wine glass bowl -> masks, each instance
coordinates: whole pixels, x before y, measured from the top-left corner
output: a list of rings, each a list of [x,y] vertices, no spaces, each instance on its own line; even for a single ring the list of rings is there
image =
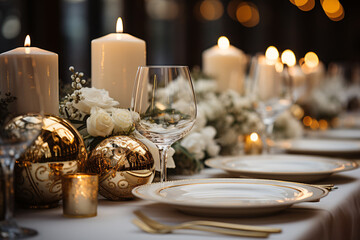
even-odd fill
[[[197,111],[195,95],[188,67],[184,66],[151,66],[147,67],[139,67],[136,78],[132,99],[132,110],[133,118],[136,130],[142,135],[154,143],[162,153],[160,157],[161,163],[161,177],[160,181],[166,181],[166,152],[173,143],[187,134],[191,129],[195,122]]]

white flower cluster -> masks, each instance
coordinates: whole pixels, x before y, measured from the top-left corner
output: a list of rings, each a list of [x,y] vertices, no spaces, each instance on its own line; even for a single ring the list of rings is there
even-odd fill
[[[252,109],[252,102],[247,98],[242,96],[236,92],[231,90],[218,94],[217,91],[218,89],[216,81],[211,79],[199,79],[194,82],[194,87],[197,99],[197,103],[198,111],[195,125],[189,134],[180,141],[181,146],[187,149],[187,151],[193,155],[196,160],[204,159],[204,157],[214,157],[218,155],[222,147],[234,147],[237,143],[239,135],[249,133],[252,131],[260,131],[263,127],[261,121],[256,113]],[[184,104],[181,99],[179,99],[179,105]]]
[[[324,118],[329,118],[337,116],[341,111],[347,100],[344,86],[341,80],[336,78],[332,79],[330,78],[325,80],[321,86],[314,90],[312,92],[309,98],[306,102],[310,109],[312,115],[321,118],[326,117]]]
[[[288,110],[281,114],[276,120],[274,126],[274,138],[277,139],[290,139],[299,138],[303,136],[303,126],[299,120],[297,119],[291,114],[290,110]]]
[[[263,127],[262,123],[256,112],[253,110],[252,101],[247,97],[242,96],[234,90],[228,90],[219,94],[217,91],[217,85],[216,81],[207,79],[200,79],[195,82],[195,91],[197,96],[199,112],[203,112],[209,125],[214,127],[216,131],[216,142],[223,147],[235,147],[237,144],[239,135],[247,134],[253,131],[262,131]]]
[[[90,88],[82,88],[79,90],[77,90],[82,98],[78,101],[67,102],[66,105],[70,110],[74,109],[78,112],[83,116],[89,115],[86,121],[86,125],[87,131],[91,136],[95,137],[99,136],[104,137],[114,134],[128,134],[132,130],[133,126],[132,116],[130,111],[126,109],[115,108],[119,103],[110,97],[108,92],[104,89]]]
[[[190,132],[180,141],[180,145],[186,149],[196,160],[200,160],[207,156],[213,157],[217,156],[220,150],[220,147],[215,139],[216,133],[216,129],[212,126],[206,126],[209,118],[211,118],[216,114],[220,114],[223,110],[221,105],[216,98],[209,98],[209,104],[203,104],[203,102],[199,101],[198,102],[196,123]],[[172,82],[166,89],[162,89],[165,98],[172,92],[176,92],[176,98],[173,104],[175,108],[185,114],[189,110],[187,99],[189,95],[188,93],[189,89],[185,79],[179,78],[177,80]],[[205,93],[211,89],[211,91],[216,90],[216,83],[209,81],[212,84],[202,83],[202,89],[199,85],[199,89]],[[198,80],[195,84],[199,84]],[[162,97],[159,93],[158,97]],[[196,85],[194,89],[197,89]],[[213,107],[207,107],[208,105]]]

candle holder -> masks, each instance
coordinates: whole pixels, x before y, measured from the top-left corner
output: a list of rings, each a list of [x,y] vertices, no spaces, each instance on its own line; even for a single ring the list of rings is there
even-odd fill
[[[97,215],[97,207],[98,199],[97,201],[98,191],[98,174],[93,174],[78,173],[74,174],[69,174],[62,177],[63,206],[63,215],[67,217],[81,218],[88,217],[93,217]]]

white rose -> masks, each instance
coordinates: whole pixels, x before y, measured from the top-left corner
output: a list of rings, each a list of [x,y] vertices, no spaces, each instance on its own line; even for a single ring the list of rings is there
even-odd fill
[[[109,113],[108,113],[104,110],[98,107],[93,107],[95,108],[92,108],[90,113],[91,113],[90,117],[87,120],[87,130],[90,135],[96,137],[96,136],[100,136],[105,137],[111,134],[114,128],[114,124],[112,119]]]
[[[132,117],[132,115],[130,111],[126,109],[120,109],[114,108],[112,111],[112,117],[114,124],[114,133],[128,133],[131,128],[133,124]]]
[[[83,112],[87,114],[91,114],[90,113],[91,108],[95,107],[99,107],[105,109],[114,107],[119,104],[119,103],[109,96],[109,92],[103,89],[91,88],[82,88],[79,90],[83,99],[78,102],[78,103],[74,104],[74,107]]]

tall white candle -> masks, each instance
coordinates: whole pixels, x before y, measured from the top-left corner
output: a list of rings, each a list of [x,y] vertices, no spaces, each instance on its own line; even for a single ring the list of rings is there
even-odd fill
[[[258,77],[257,81],[259,81],[258,86],[262,86],[258,90],[258,97],[263,100],[267,100],[277,95],[278,91],[280,90],[278,86],[277,82],[281,76],[278,68],[277,70],[277,65],[281,64],[279,61],[279,53],[277,49],[273,46],[269,46],[266,51],[265,55],[260,55],[258,58]]]
[[[15,103],[19,112],[38,112],[38,103],[34,104],[35,102],[34,78],[37,78],[44,108],[44,113],[59,115],[59,97],[58,62],[58,54],[35,47],[30,47],[30,38],[28,35],[25,42],[25,47],[20,47],[0,54],[0,76],[1,82],[0,87],[0,91],[2,95],[9,92],[17,98]],[[16,80],[22,82],[22,87],[14,89],[12,82]]]
[[[91,44],[92,54],[91,52],[92,70],[92,86],[98,88],[107,90],[110,96],[119,102],[121,108],[129,108],[131,103],[131,99],[133,87],[138,66],[142,66],[146,65],[146,42],[123,32],[122,20],[119,17],[117,24],[117,28],[116,33],[112,33],[102,37],[93,40]]]
[[[225,37],[220,37],[218,41],[218,45],[204,51],[202,55],[203,66],[202,66],[204,73],[218,80],[218,87],[221,92],[228,89],[232,89],[241,93],[244,91],[244,82],[246,66],[246,57],[242,50],[230,45],[229,40]]]
[[[324,65],[319,59],[315,52],[308,52],[304,57],[304,61],[302,65],[301,64],[301,68],[304,73],[306,77],[307,85],[307,91],[310,92],[320,86],[326,74]]]

